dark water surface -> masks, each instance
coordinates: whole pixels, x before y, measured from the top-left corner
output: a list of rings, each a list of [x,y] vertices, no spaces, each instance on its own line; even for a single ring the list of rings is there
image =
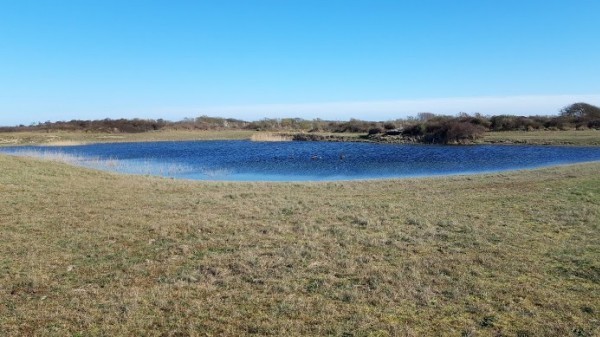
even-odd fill
[[[311,181],[365,179],[481,173],[520,169],[527,169],[562,164],[595,161],[600,160],[600,147],[594,147],[477,145],[457,146],[316,142],[262,142],[240,141],[185,141],[172,142],[116,143],[61,147],[20,147],[0,148],[0,152],[60,158],[78,165],[125,173],[157,175],[188,179],[240,181]]]

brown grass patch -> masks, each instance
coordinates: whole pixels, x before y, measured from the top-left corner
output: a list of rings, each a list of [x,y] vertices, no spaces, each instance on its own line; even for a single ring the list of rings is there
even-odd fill
[[[591,146],[600,146],[600,130],[588,129],[584,130],[577,130],[555,131],[544,130],[526,131],[516,131],[486,132],[482,141],[488,143],[528,144],[547,145],[568,145]]]

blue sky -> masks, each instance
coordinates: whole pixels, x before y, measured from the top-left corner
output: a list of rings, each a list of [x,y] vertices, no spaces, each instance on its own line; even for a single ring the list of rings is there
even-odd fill
[[[215,1],[85,0],[0,0],[0,125],[29,124],[37,121],[108,118],[162,118],[173,120],[206,114],[254,120],[266,117],[288,117],[387,120],[427,111],[439,113],[478,112],[486,114],[554,114],[563,106],[580,100],[600,106],[600,27],[597,23],[600,1],[518,1],[506,0],[450,1],[224,0]]]

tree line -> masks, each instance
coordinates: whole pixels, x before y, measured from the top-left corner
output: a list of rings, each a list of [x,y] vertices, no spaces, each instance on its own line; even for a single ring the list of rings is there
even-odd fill
[[[273,118],[250,122],[237,119],[202,116],[195,118],[186,118],[180,121],[169,121],[161,119],[124,119],[78,120],[36,123],[28,126],[0,127],[1,132],[22,131],[75,131],[86,132],[129,133],[165,130],[244,130],[293,132],[363,133],[373,138],[380,137],[402,137],[413,141],[429,143],[452,143],[470,141],[478,138],[486,131],[566,130],[571,129],[600,129],[600,108],[587,103],[575,103],[561,109],[557,116],[521,116],[507,115],[485,116],[479,113],[471,115],[462,112],[457,116],[437,115],[433,113],[420,113],[415,117],[377,122],[352,119],[348,121],[308,120],[300,118]]]

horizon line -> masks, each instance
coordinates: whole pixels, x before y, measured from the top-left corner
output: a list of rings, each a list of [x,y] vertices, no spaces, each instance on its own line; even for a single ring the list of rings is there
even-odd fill
[[[356,119],[368,121],[383,121],[413,117],[424,111],[440,115],[457,115],[464,112],[470,114],[480,113],[485,116],[500,115],[535,116],[548,116],[557,115],[561,108],[577,102],[583,102],[600,106],[600,94],[561,94],[559,95],[537,95],[465,96],[411,99],[338,101],[299,103],[277,103],[199,106],[193,107],[160,107],[156,108],[114,111],[110,113],[100,112],[68,112],[56,114],[53,119],[49,113],[39,119],[52,121],[87,120],[132,118],[147,119],[160,119],[174,121],[203,116],[232,118],[251,122],[271,118],[292,118],[333,120],[334,121]],[[11,121],[7,120],[0,125],[17,124],[27,124],[15,118]]]

